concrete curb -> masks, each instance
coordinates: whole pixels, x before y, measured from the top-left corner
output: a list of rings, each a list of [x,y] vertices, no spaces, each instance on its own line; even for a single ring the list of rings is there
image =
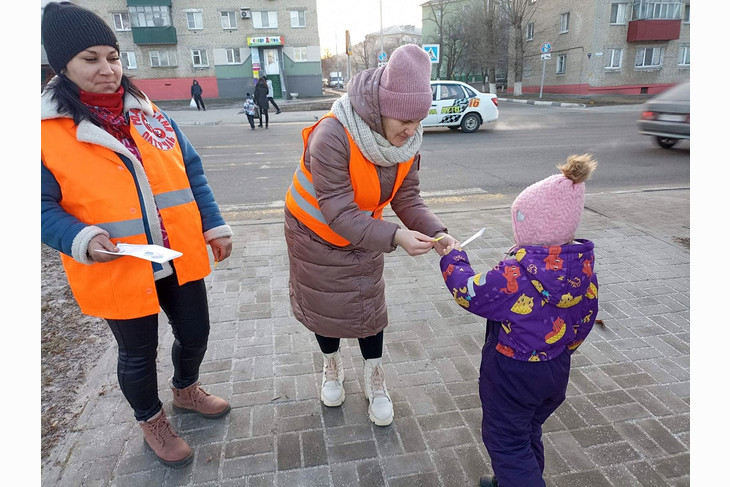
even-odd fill
[[[555,106],[573,108],[585,108],[587,104],[574,103],[562,102],[556,102],[537,100],[528,100],[508,98],[498,98],[498,102],[511,102],[518,103],[541,106]]]

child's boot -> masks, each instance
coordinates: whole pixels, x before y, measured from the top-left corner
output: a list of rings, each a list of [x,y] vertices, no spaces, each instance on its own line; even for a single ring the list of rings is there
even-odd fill
[[[482,476],[480,479],[480,487],[498,487],[498,485],[497,478],[493,476]]]
[[[324,405],[328,407],[333,407],[340,406],[345,401],[344,380],[344,369],[339,350],[330,354],[323,353],[323,368],[321,388],[321,400]]]
[[[384,371],[381,363],[382,357],[374,359],[365,359],[364,364],[365,394],[369,402],[368,414],[371,421],[379,426],[386,426],[391,424],[394,418],[393,405],[385,383]]]
[[[193,458],[193,452],[185,441],[176,434],[166,417],[164,410],[162,410],[147,421],[140,421],[139,423],[143,433],[145,446],[154,452],[160,462],[168,467],[177,468],[184,466],[191,462]]]
[[[200,387],[199,381],[183,389],[177,389],[172,384],[172,379],[169,379],[169,385],[173,393],[173,406],[176,410],[191,411],[195,412],[207,418],[214,419],[224,416],[230,412],[230,404],[224,399],[208,393]]]

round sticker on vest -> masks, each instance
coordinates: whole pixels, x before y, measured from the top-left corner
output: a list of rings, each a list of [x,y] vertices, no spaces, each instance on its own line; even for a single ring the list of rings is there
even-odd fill
[[[133,110],[129,112],[130,125],[133,125],[141,137],[156,148],[163,150],[170,150],[175,146],[176,142],[175,131],[169,122],[161,113],[156,111],[151,117],[146,116],[141,110]]]

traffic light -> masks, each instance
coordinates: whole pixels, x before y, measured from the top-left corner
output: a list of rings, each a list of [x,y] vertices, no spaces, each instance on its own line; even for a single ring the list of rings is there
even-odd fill
[[[350,40],[350,35],[349,30],[346,30],[346,54],[348,55],[352,55],[352,48]]]

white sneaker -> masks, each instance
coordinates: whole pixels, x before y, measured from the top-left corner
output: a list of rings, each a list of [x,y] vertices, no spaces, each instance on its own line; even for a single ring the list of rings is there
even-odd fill
[[[323,354],[323,369],[321,391],[321,400],[324,405],[328,407],[336,407],[342,405],[345,399],[345,393],[343,385],[344,379],[344,369],[339,351],[330,354]]]
[[[381,364],[382,357],[375,359],[366,359],[364,365],[365,387],[365,393],[369,402],[369,407],[368,412],[370,420],[378,426],[387,426],[391,424],[394,418],[393,405],[385,383],[384,371]]]

